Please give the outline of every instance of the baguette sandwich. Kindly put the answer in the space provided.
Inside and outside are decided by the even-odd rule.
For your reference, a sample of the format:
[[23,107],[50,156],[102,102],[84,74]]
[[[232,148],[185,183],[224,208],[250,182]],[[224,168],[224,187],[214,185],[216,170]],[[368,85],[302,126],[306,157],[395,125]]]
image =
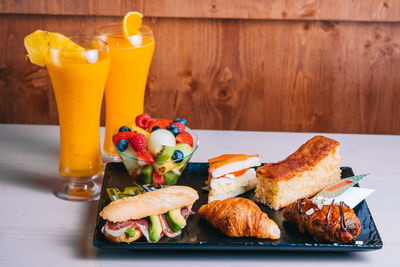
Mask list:
[[103,233],[107,239],[113,242],[133,242],[143,236],[150,242],[157,242],[165,235],[169,237],[175,237],[181,234],[181,230],[186,226],[186,220],[191,213],[191,207],[198,198],[197,191],[187,186],[172,186],[149,192],[132,197],[128,197],[118,200],[112,202],[108,205],[100,212],[100,216],[107,221],[102,230]]

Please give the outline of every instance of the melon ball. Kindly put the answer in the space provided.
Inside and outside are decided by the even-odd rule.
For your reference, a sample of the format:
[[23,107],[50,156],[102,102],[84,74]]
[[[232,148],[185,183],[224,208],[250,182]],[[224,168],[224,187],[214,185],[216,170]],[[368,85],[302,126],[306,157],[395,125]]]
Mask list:
[[160,129],[155,131],[150,134],[147,140],[147,150],[152,154],[155,156],[160,152],[163,146],[166,146],[175,147],[176,143],[175,136],[169,131],[164,129]]

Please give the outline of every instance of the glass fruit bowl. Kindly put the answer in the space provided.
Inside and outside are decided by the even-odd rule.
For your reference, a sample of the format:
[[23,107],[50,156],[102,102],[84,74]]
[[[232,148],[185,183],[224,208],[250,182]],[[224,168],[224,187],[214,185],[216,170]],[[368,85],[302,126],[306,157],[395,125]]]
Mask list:
[[[112,142],[129,175],[138,180],[142,183],[146,184],[175,185],[192,156],[199,146],[199,139],[195,132],[186,126],[186,132],[190,134],[193,140],[193,144],[192,145],[185,143],[176,143],[173,147],[165,138],[167,130],[160,129],[150,133],[147,139],[147,149],[142,152],[135,151],[130,143],[124,151],[122,151]],[[113,137],[119,132],[115,132]]]

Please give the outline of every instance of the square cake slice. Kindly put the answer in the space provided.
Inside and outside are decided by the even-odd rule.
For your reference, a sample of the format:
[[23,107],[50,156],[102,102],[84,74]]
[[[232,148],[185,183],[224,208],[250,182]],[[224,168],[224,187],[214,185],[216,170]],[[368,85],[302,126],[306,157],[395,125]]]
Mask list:
[[256,169],[258,182],[255,192],[255,200],[266,205],[275,210],[285,207],[299,199],[311,197],[330,184],[340,179],[341,174],[340,165],[340,154],[339,156],[340,145],[337,141],[321,136],[315,136],[304,144],[295,152],[285,159],[276,163],[268,163]]

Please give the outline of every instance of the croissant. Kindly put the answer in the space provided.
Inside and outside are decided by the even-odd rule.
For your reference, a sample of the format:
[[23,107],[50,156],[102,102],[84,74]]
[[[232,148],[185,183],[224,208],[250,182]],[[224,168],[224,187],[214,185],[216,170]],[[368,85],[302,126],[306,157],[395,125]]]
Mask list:
[[360,220],[356,215],[353,210],[342,202],[338,205],[332,201],[331,205],[325,205],[320,207],[311,200],[301,199],[285,208],[283,211],[284,218],[290,222],[297,225],[300,232],[307,232],[313,236],[315,240],[323,240],[340,243],[348,243],[354,240],[359,235],[361,228]]
[[232,237],[253,237],[262,238],[279,239],[280,235],[280,230],[276,223],[267,216],[253,201],[238,197],[221,200],[216,200],[200,207],[197,214],[202,218],[206,220],[225,234]]

